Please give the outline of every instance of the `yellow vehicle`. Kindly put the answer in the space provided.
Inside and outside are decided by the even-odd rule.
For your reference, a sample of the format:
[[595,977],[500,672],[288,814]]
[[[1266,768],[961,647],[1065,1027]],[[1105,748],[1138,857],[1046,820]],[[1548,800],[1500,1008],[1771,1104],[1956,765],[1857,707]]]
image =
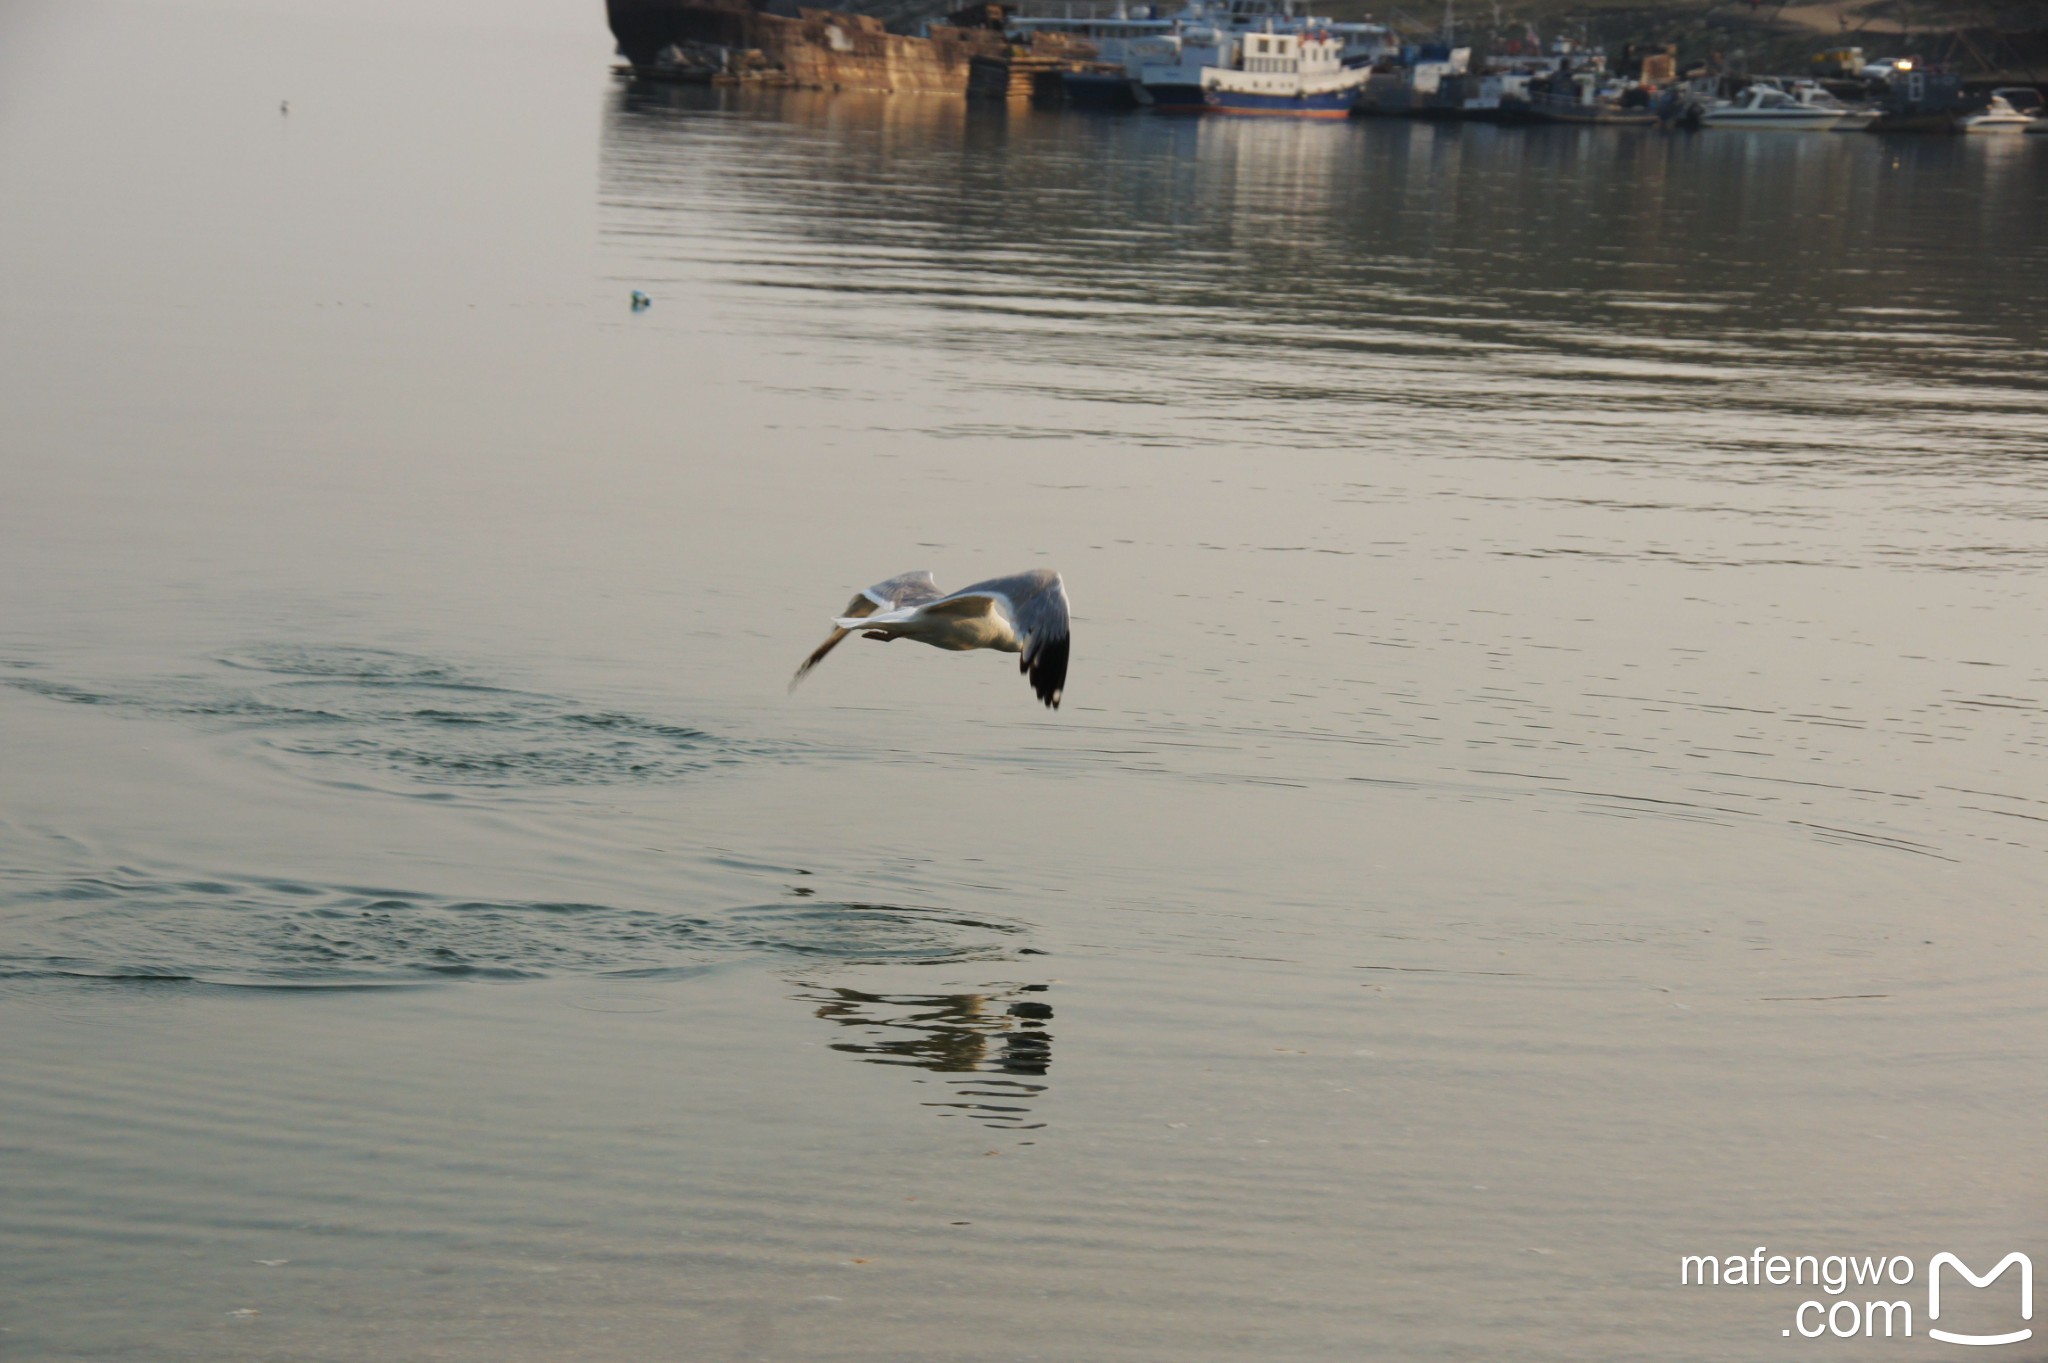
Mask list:
[[1855,79],[1861,77],[1865,63],[1863,49],[1854,46],[1833,48],[1816,54],[1810,59],[1814,73],[1819,76]]

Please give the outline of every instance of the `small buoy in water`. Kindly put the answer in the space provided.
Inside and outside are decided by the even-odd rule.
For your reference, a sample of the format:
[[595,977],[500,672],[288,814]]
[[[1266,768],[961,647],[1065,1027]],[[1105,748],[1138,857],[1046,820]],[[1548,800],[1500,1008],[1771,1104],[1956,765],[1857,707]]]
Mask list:
[[284,99],[280,104],[280,113],[288,115],[290,110],[289,101]]
[[636,289],[631,292],[631,306],[633,311],[642,311],[651,305],[651,297]]

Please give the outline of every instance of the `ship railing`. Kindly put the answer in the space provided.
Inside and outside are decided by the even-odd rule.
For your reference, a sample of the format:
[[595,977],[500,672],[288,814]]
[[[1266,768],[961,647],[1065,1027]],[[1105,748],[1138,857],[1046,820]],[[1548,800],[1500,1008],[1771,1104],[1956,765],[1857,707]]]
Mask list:
[[1562,113],[1568,113],[1590,110],[1598,107],[1597,99],[1583,99],[1579,93],[1563,94],[1551,92],[1530,92],[1522,96],[1532,110]]
[[1162,19],[1169,17],[1169,7],[1162,4],[1128,3],[1124,0],[1024,0],[1016,5],[1011,19],[1075,21]]

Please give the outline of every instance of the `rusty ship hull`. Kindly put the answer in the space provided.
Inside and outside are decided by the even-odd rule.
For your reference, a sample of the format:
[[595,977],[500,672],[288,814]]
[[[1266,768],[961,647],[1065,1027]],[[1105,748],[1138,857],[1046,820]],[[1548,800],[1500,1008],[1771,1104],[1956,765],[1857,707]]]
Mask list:
[[964,94],[974,57],[1004,57],[1010,49],[999,28],[934,25],[928,38],[891,33],[874,17],[833,10],[802,9],[794,17],[767,12],[746,0],[607,0],[608,19],[620,52],[635,68],[655,72],[670,49],[699,53],[745,54],[749,65],[767,83],[797,88]]

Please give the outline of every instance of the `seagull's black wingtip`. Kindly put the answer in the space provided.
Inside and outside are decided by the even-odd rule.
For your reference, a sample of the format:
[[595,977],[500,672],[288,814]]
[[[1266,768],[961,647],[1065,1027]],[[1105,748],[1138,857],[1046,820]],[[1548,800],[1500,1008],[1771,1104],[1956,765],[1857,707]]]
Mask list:
[[1068,668],[1070,645],[1070,637],[1062,636],[1048,641],[1024,660],[1022,665],[1028,672],[1035,694],[1049,709],[1058,710],[1061,701]]

